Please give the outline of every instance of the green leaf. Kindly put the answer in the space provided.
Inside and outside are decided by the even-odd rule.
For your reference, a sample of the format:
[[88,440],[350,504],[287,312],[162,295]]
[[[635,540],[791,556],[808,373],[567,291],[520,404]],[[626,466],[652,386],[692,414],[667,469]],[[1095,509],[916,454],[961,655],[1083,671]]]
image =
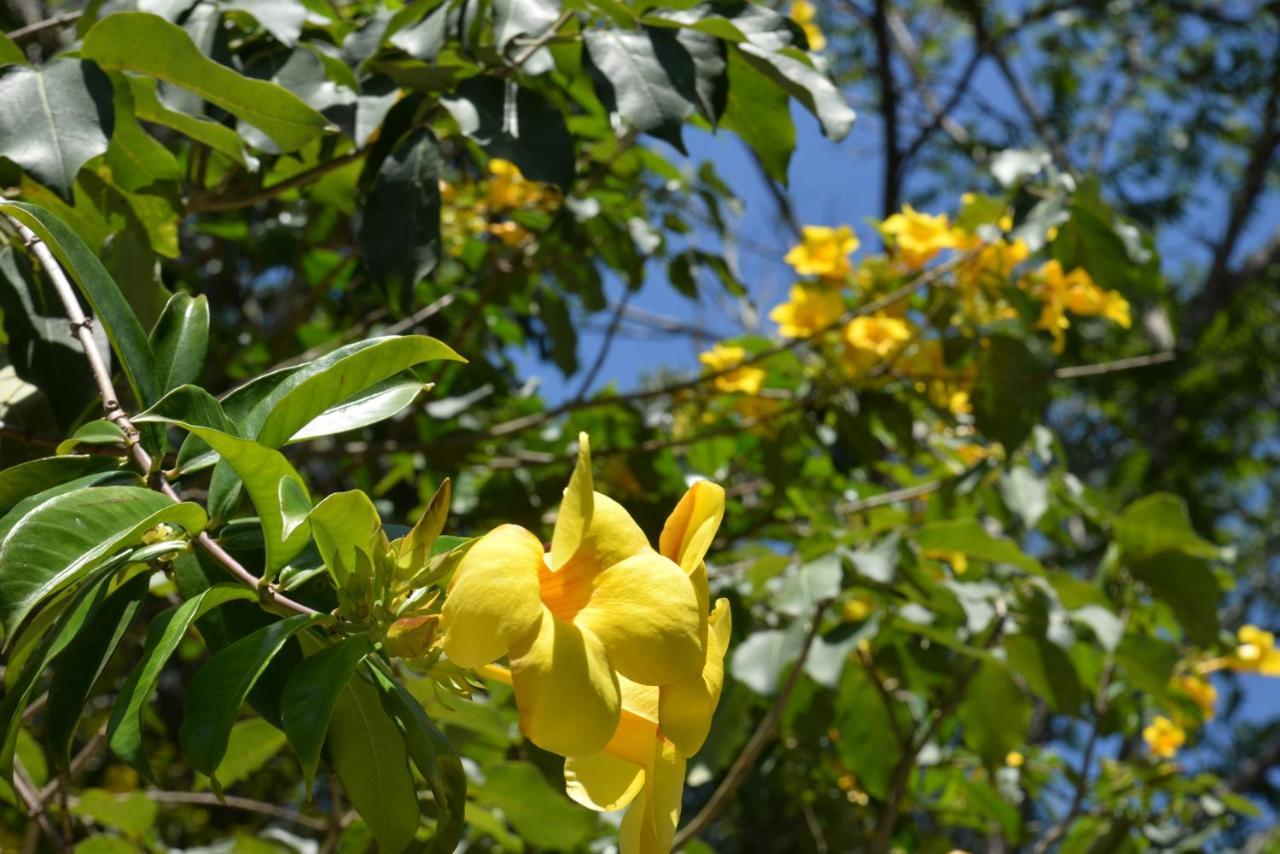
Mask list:
[[[54,487],[90,476],[108,476],[118,465],[116,461],[109,458],[95,455],[61,456],[29,461],[0,471],[0,514],[7,514],[20,502]],[[0,527],[0,537],[7,533],[8,527]]]
[[187,633],[193,622],[220,605],[237,600],[257,600],[256,591],[239,584],[225,584],[208,588],[192,598],[155,616],[150,622],[144,647],[138,662],[119,690],[119,698],[113,707],[107,728],[108,744],[115,754],[135,768],[145,780],[154,780],[147,757],[142,747],[143,710],[155,689],[166,663]]
[[537,37],[543,35],[558,18],[561,11],[561,0],[494,0],[493,7],[494,22],[493,29],[495,40],[499,50],[504,51],[512,40],[522,35]]
[[435,136],[427,128],[417,128],[400,140],[378,169],[377,177],[365,208],[359,236],[362,255],[374,280],[385,286],[411,287],[430,273],[440,259],[440,150]]
[[738,134],[758,157],[769,177],[783,185],[787,185],[789,164],[796,142],[796,132],[790,113],[788,95],[776,86],[737,51],[729,51],[727,72],[729,81],[726,107],[720,126]]
[[68,202],[72,201],[72,186],[81,167],[86,161],[107,151],[114,120],[110,79],[92,62],[60,57],[40,67],[23,66],[11,68],[0,77],[0,157],[7,157]]
[[359,489],[329,495],[312,509],[309,515],[311,531],[321,555],[339,588],[344,587],[357,564],[356,552],[364,552],[367,558],[372,558],[371,547],[381,526],[379,514],[368,496]]
[[[143,792],[117,793],[95,788],[82,791],[71,809],[72,813],[104,827],[115,829],[137,842],[143,841],[154,825],[160,807]],[[129,845],[127,850],[134,851],[135,847]]]
[[1025,742],[1031,718],[1032,709],[1028,698],[1015,682],[1005,666],[993,660],[984,660],[969,687],[959,711],[965,743],[991,765],[1002,764],[1007,753],[1021,747]]
[[672,31],[649,27],[641,33],[609,29],[589,30],[582,35],[601,102],[631,128],[667,141],[683,153],[682,128],[683,122],[699,108],[694,61]]
[[1083,701],[1083,693],[1077,672],[1069,657],[1062,649],[1045,639],[1025,634],[1018,634],[1007,638],[1004,642],[1009,668],[1024,679],[1031,691],[1044,698],[1055,711],[1064,714],[1075,715]]
[[296,523],[300,512],[303,516],[310,507],[309,493],[299,474],[281,453],[251,440],[238,438],[222,431],[160,416],[140,416],[136,421],[161,421],[175,424],[197,436],[214,449],[242,480],[259,515],[263,529],[266,557],[262,579],[269,580],[307,545],[309,532],[305,525]]
[[246,153],[244,143],[234,130],[216,122],[171,109],[160,101],[157,95],[157,84],[154,79],[141,77],[128,77],[135,113],[138,119],[172,129],[229,157],[240,165],[257,170],[257,160]]
[[70,752],[77,724],[94,685],[131,624],[148,592],[151,573],[143,572],[109,595],[67,647],[53,662],[53,678],[50,684],[46,719],[46,737],[55,765],[64,771],[69,771],[71,759]]
[[750,43],[743,43],[736,46],[746,61],[801,103],[818,119],[824,135],[837,142],[849,134],[856,115],[839,89],[826,74],[813,67],[809,58],[796,48],[788,48],[775,52]]
[[1139,561],[1163,552],[1176,552],[1191,557],[1214,559],[1222,555],[1216,546],[1200,537],[1193,528],[1186,503],[1182,498],[1168,493],[1157,493],[1140,499],[1127,506],[1115,523],[1115,537],[1126,558],[1131,561]]
[[413,838],[420,823],[420,813],[415,784],[409,767],[406,743],[395,721],[385,709],[378,690],[358,673],[341,688],[330,719],[327,741],[330,763],[349,799],[376,837],[380,851],[401,852]]
[[837,721],[840,738],[837,747],[840,757],[856,776],[861,786],[874,797],[882,798],[887,791],[892,771],[898,760],[900,749],[892,734],[894,730],[890,717],[891,711],[887,706],[878,689],[864,667],[850,666],[845,668],[836,699]]
[[6,35],[0,32],[0,66],[15,65],[22,65],[29,64],[26,55],[20,47],[11,39]]
[[480,76],[463,81],[450,96],[441,99],[463,133],[480,144],[490,157],[505,159],[515,164],[527,179],[556,184],[568,192],[574,177],[574,145],[562,113],[536,92],[494,77]]
[[124,435],[119,426],[112,422],[103,419],[99,419],[82,424],[72,436],[57,445],[56,454],[70,454],[80,445],[92,445],[97,446],[120,445],[123,453]]
[[131,12],[121,12],[106,16],[93,26],[85,36],[81,50],[82,56],[95,60],[104,68],[138,72],[187,89],[262,131],[284,152],[295,151],[321,134],[329,127],[328,121],[294,94],[277,85],[243,76],[230,68],[205,57],[184,30],[155,15]]
[[684,49],[692,62],[694,70],[693,90],[695,94],[695,103],[699,112],[713,127],[717,125],[726,108],[729,82],[726,74],[727,64],[725,43],[718,38],[693,30],[681,30],[676,33],[676,40]]
[[545,776],[531,762],[513,761],[486,765],[483,770],[484,781],[473,787],[473,795],[482,802],[498,808],[521,836],[534,846],[552,850],[574,850],[588,842],[597,832],[597,821],[592,813],[578,808],[548,782]]
[[842,577],[842,566],[840,557],[833,553],[803,564],[789,576],[773,602],[773,608],[782,613],[795,617],[810,616],[821,601],[834,599],[840,593]]
[[220,6],[227,11],[240,11],[252,16],[259,24],[287,48],[297,43],[307,17],[307,7],[297,0],[221,0]]
[[1023,552],[1011,539],[992,537],[977,519],[953,519],[928,523],[917,530],[914,536],[918,548],[923,552],[958,552],[979,560],[1016,566],[1032,573],[1042,574],[1044,570],[1039,561]]
[[332,713],[340,693],[351,679],[359,663],[373,650],[366,635],[354,635],[311,655],[294,669],[285,685],[281,705],[283,728],[302,765],[306,791],[311,792]]
[[987,436],[1001,443],[1011,452],[1022,444],[1034,426],[1040,423],[1043,411],[1048,401],[1051,373],[1029,350],[1023,341],[1004,335],[993,335],[986,339],[987,345],[982,349],[979,373],[984,379],[975,389],[974,413],[977,426]]
[[131,192],[142,190],[159,182],[179,180],[181,168],[176,157],[164,146],[143,129],[136,117],[132,91],[128,78],[118,72],[111,75],[115,119],[114,130],[106,156],[106,165],[111,169],[111,182],[120,189]]
[[250,690],[272,659],[297,632],[325,618],[322,614],[300,614],[267,625],[241,638],[220,651],[197,673],[185,690],[183,717],[179,737],[183,752],[192,768],[216,780],[216,771],[225,754],[232,726]]
[[294,443],[351,431],[392,418],[410,406],[428,386],[410,375],[402,374],[377,384],[346,401],[331,406],[295,432],[288,441]]
[[208,344],[209,328],[209,311],[207,298],[203,295],[193,297],[184,292],[177,292],[169,300],[150,336],[150,341],[155,357],[158,382],[163,393],[183,385],[196,382],[202,369]]
[[339,404],[416,365],[435,360],[463,361],[450,347],[433,338],[417,335],[374,339],[364,342],[365,346],[334,359],[316,362],[282,382],[272,394],[262,400],[240,423],[245,434],[270,447],[282,446],[317,417]]
[[120,549],[137,544],[144,533],[162,523],[179,525],[192,535],[202,530],[207,521],[203,509],[193,503],[179,503],[153,490],[124,486],[104,486],[57,495],[34,508],[13,526],[0,544],[0,566],[7,568],[0,576],[0,622],[8,642],[28,615],[45,599],[82,578]]
[[1130,570],[1135,578],[1145,583],[1155,597],[1167,603],[1192,642],[1199,646],[1210,646],[1216,641],[1218,630],[1218,610],[1222,594],[1217,578],[1205,560],[1180,552],[1169,551],[1130,564]]
[[72,229],[46,209],[33,204],[20,202],[0,202],[0,211],[25,224],[46,244],[66,271],[77,283],[88,301],[95,319],[103,328],[138,400],[144,405],[151,405],[160,395],[153,354],[141,323],[97,256]]
[[[282,731],[263,718],[255,717],[237,721],[231,729],[226,752],[217,769],[215,776],[219,786],[228,787],[246,779],[280,753],[287,743],[287,738]],[[207,782],[204,778],[198,778],[195,788],[206,788]]]

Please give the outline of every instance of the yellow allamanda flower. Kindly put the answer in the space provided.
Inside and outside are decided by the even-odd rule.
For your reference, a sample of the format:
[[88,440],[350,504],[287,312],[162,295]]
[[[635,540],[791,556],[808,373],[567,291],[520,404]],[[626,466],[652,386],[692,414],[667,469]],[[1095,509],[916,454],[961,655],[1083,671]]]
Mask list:
[[1239,629],[1237,634],[1238,644],[1231,666],[1235,670],[1256,672],[1269,676],[1280,676],[1280,651],[1276,647],[1274,634],[1252,625],[1245,625]]
[[951,227],[946,214],[931,215],[917,211],[910,205],[904,205],[902,212],[893,214],[880,224],[879,230],[892,244],[895,255],[910,269],[917,269],[925,265],[944,249],[954,249],[963,238],[962,234]]
[[980,322],[985,322],[994,318],[999,310],[998,300],[996,305],[985,304],[984,299],[991,292],[998,294],[999,290],[1009,284],[1014,269],[1029,257],[1029,248],[1023,240],[1006,241],[1002,238],[988,242],[972,235],[970,241],[958,243],[957,249],[973,250],[974,254],[959,265],[955,272],[956,285],[961,295],[966,315]]
[[1217,691],[1211,683],[1203,677],[1198,675],[1182,675],[1174,679],[1174,687],[1189,698],[1200,708],[1204,720],[1212,720],[1215,715],[1215,708],[1218,697]]
[[1029,282],[1023,282],[1042,303],[1042,311],[1037,327],[1050,332],[1054,339],[1054,352],[1061,352],[1065,342],[1064,332],[1071,325],[1065,313],[1103,317],[1125,328],[1131,326],[1130,305],[1117,291],[1104,291],[1083,268],[1078,267],[1066,273],[1058,260],[1049,260],[1043,264]]
[[[535,535],[517,525],[503,525],[477,540],[461,561],[450,584],[441,617],[444,652],[454,664],[512,682],[522,731],[538,746],[567,756],[601,750],[614,733],[622,710],[621,679],[644,685],[668,684],[699,677],[707,645],[707,618],[704,600],[681,565],[652,549],[642,530],[620,504],[593,490],[588,436],[581,434],[578,461],[558,512],[549,555]],[[505,655],[511,669],[489,667]]]
[[826,38],[816,21],[817,13],[815,5],[807,0],[793,0],[789,9],[789,17],[803,30],[809,45],[810,50],[815,52],[823,50],[826,44]]
[[498,158],[492,158],[488,165],[490,174],[486,194],[486,200],[490,208],[501,211],[535,205],[543,201],[546,194],[540,185],[525,179],[519,168],[512,162]]
[[786,338],[804,338],[830,326],[840,318],[845,309],[844,301],[838,292],[796,284],[791,287],[788,301],[775,306],[769,314],[770,319],[779,324],[779,334]]
[[1165,716],[1157,716],[1142,732],[1143,738],[1152,754],[1161,758],[1172,758],[1184,746],[1186,739],[1186,734],[1183,728]]
[[729,371],[714,378],[714,384],[717,389],[726,393],[741,392],[753,395],[759,392],[765,378],[765,370],[751,366],[745,366],[737,370],[728,370],[744,361],[747,353],[743,347],[717,343],[712,349],[699,355],[699,361],[714,373]]
[[[639,685],[625,679],[621,681],[623,711],[616,731],[602,752],[568,758],[565,763],[566,790],[572,799],[596,811],[612,811],[629,806],[619,831],[622,854],[659,854],[669,851],[679,818],[687,759],[704,744],[723,685],[724,671],[723,659],[731,636],[731,614],[727,600],[719,599],[709,617],[706,653],[699,678],[656,687]],[[660,551],[687,571],[704,602],[708,600],[706,568],[703,559],[723,517],[724,491],[714,484],[699,482],[687,492],[665,525],[660,542]]]
[[918,341],[913,350],[900,361],[901,372],[906,376],[916,378],[917,391],[927,393],[933,404],[956,415],[972,413],[970,395],[977,378],[976,371],[971,368],[964,370],[952,370],[946,363],[942,342],[936,338]]
[[855,318],[846,325],[843,332],[846,360],[855,373],[860,373],[881,362],[899,349],[905,342],[909,341],[914,333],[911,324],[899,318],[882,315],[870,315]]
[[849,226],[845,225],[836,228],[821,226],[805,226],[802,231],[802,242],[793,247],[783,259],[801,275],[814,275],[827,279],[841,279],[847,277],[851,270],[849,256],[859,247],[859,242]]

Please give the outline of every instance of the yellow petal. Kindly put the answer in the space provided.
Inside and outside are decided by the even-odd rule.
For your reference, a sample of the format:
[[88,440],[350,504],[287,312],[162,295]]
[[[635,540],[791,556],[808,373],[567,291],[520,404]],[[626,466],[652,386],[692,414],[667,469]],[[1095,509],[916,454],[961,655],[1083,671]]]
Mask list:
[[[557,556],[553,539],[552,568],[558,572],[571,565],[589,565],[592,575],[639,552],[652,550],[644,532],[625,509],[618,502],[596,491],[592,497],[593,509],[588,522],[576,536],[576,548],[563,561]],[[560,530],[559,519],[556,530]]]
[[480,538],[461,561],[454,575],[442,613],[443,645],[450,660],[462,667],[473,668],[487,664],[505,655],[513,645],[525,641],[537,630],[544,611],[539,598],[539,571],[543,564],[543,546],[532,533],[516,525],[502,525]]
[[723,658],[727,649],[731,633],[731,615],[728,600],[722,598],[717,601],[715,610],[709,620],[710,627],[705,665],[700,678],[661,686],[659,720],[663,734],[674,743],[684,756],[693,756],[701,748],[710,730],[713,715],[721,694],[724,677]]
[[689,488],[665,523],[659,543],[661,553],[679,565],[688,573],[692,573],[703,560],[723,519],[725,508],[725,494],[722,486],[708,481],[698,481]]
[[593,635],[545,611],[537,636],[524,649],[512,649],[511,668],[521,729],[530,740],[544,749],[567,756],[597,753],[608,743],[617,726],[621,707],[618,683],[602,644]]
[[645,773],[645,783],[642,796],[632,803],[625,816],[619,831],[619,844],[622,854],[669,854],[678,821],[683,791],[686,762],[670,742],[660,739],[656,746],[653,761]]
[[700,609],[694,586],[683,570],[670,560],[647,548],[600,573],[595,579],[589,602],[576,616],[575,623],[601,640],[608,653],[610,661],[619,673],[641,684],[658,685],[694,678],[701,672],[704,653],[706,614]]
[[615,811],[631,803],[644,786],[644,769],[634,763],[603,753],[571,757],[565,760],[564,771],[567,793],[573,800],[590,809],[602,812]]
[[584,432],[579,434],[578,459],[558,511],[551,546],[552,566],[558,568],[567,562],[578,549],[581,541],[591,522],[593,515],[594,493],[589,436]]

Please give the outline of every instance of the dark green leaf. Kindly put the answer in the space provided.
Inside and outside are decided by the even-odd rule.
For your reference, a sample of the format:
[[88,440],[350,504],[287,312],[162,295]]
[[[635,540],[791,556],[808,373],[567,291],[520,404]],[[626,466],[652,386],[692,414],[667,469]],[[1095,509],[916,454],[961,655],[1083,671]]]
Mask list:
[[978,428],[989,437],[1002,443],[1009,450],[1016,449],[1039,422],[1048,398],[1051,375],[1045,367],[1027,348],[1023,342],[1009,336],[992,335],[982,351],[980,373],[985,380],[977,386],[974,400],[975,418]]
[[787,94],[772,83],[737,51],[729,51],[728,74],[729,83],[726,108],[721,123],[723,128],[736,132],[758,157],[768,175],[783,185],[787,185],[789,163],[796,141],[794,124],[791,119]]
[[310,794],[333,710],[339,695],[351,679],[358,665],[372,649],[366,635],[354,635],[309,656],[292,671],[283,691],[281,706],[283,728],[302,765],[306,791]]
[[177,159],[168,149],[143,129],[136,118],[132,90],[128,78],[118,72],[111,75],[115,119],[114,128],[106,158],[106,165],[111,169],[111,182],[120,189],[131,192],[145,189],[159,182],[177,180],[182,173]]
[[96,446],[119,445],[123,456],[124,434],[116,423],[102,419],[98,419],[87,423],[78,428],[70,437],[59,444],[56,450],[57,454],[65,454],[73,452],[79,445],[92,445]]
[[1130,570],[1135,578],[1145,583],[1155,597],[1168,604],[1192,642],[1205,648],[1215,642],[1218,630],[1218,609],[1222,593],[1217,579],[1205,560],[1180,552],[1169,551],[1130,564]]
[[1157,493],[1135,501],[1122,512],[1115,525],[1116,540],[1128,560],[1139,561],[1162,552],[1177,552],[1190,557],[1212,559],[1221,556],[1218,548],[1198,535],[1192,526],[1186,503],[1181,497],[1165,493]]
[[452,115],[463,133],[483,146],[490,157],[505,159],[515,164],[527,179],[556,184],[567,191],[574,178],[574,146],[562,113],[536,92],[493,77],[479,76],[464,81],[450,97],[443,98],[442,102]]
[[23,50],[6,35],[0,33],[0,66],[27,64],[28,60]]
[[985,660],[969,685],[959,712],[965,743],[982,757],[988,764],[997,765],[1002,763],[1007,753],[1021,747],[1025,742],[1032,712],[1031,705],[1025,693],[1018,687],[1005,666],[993,660]]
[[107,16],[94,25],[85,36],[81,51],[85,57],[95,60],[104,68],[137,72],[185,88],[266,133],[282,151],[295,151],[324,132],[329,126],[328,121],[295,95],[278,85],[246,77],[204,56],[185,31],[157,16],[144,13],[122,12]]
[[69,202],[72,198],[72,186],[81,167],[88,160],[106,152],[112,132],[114,117],[110,79],[93,62],[61,58],[37,68],[26,66],[12,67],[0,77],[0,157],[7,157]]
[[202,369],[208,344],[209,324],[209,311],[207,299],[203,294],[193,298],[185,292],[178,292],[171,297],[151,334],[150,339],[156,362],[157,377],[163,393],[197,380]]
[[825,136],[836,141],[842,140],[849,133],[856,115],[840,91],[827,75],[813,67],[809,58],[795,47],[776,52],[748,43],[742,43],[736,47],[748,62],[803,104],[819,121]]
[[[117,462],[109,458],[95,455],[61,456],[29,461],[0,471],[0,514],[7,514],[20,502],[51,488],[74,481],[87,476],[108,476],[117,466]],[[0,527],[0,537],[7,533],[8,527]]]
[[439,190],[440,160],[439,145],[434,135],[426,128],[418,128],[402,139],[382,164],[366,206],[359,236],[362,254],[374,279],[384,285],[411,286],[429,274],[440,258],[440,195]]
[[1083,693],[1077,672],[1069,657],[1061,648],[1043,638],[1024,634],[1017,634],[1006,639],[1004,643],[1010,670],[1023,678],[1032,691],[1046,700],[1055,711],[1064,714],[1076,714],[1083,700]]
[[250,690],[272,659],[297,632],[322,619],[324,615],[299,614],[267,625],[234,642],[215,655],[193,678],[184,693],[184,708],[180,736],[182,750],[192,768],[213,778],[226,750],[231,729]]
[[138,663],[120,688],[119,698],[113,707],[107,730],[108,743],[117,756],[129,763],[147,780],[154,780],[142,743],[142,726],[143,710],[155,689],[165,665],[187,633],[193,622],[220,605],[233,600],[256,600],[258,594],[253,590],[237,583],[211,587],[179,605],[161,612],[151,620],[145,644]]

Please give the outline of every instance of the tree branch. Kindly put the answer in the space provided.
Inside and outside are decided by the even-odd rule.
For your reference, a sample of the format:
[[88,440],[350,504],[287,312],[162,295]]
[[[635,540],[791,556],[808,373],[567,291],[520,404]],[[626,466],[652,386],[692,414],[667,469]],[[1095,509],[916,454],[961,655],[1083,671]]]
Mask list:
[[154,802],[170,804],[186,804],[213,807],[221,807],[257,813],[290,822],[312,830],[322,832],[327,830],[329,826],[325,819],[311,817],[273,804],[233,795],[225,795],[219,796],[212,793],[146,790],[146,797]]
[[876,46],[877,77],[879,90],[879,105],[883,123],[884,149],[884,170],[881,203],[883,217],[888,217],[898,209],[901,186],[901,150],[899,142],[896,87],[894,78],[888,19],[888,0],[876,0],[871,20]]
[[309,169],[273,184],[242,196],[223,196],[218,194],[199,192],[193,193],[187,204],[187,213],[200,213],[232,210],[250,206],[269,200],[290,190],[304,186],[336,170],[365,156],[367,149],[359,148],[325,161]]
[[9,39],[16,42],[51,29],[57,28],[77,20],[83,15],[83,11],[72,11],[59,14],[45,20],[35,22],[9,32],[6,34]]

